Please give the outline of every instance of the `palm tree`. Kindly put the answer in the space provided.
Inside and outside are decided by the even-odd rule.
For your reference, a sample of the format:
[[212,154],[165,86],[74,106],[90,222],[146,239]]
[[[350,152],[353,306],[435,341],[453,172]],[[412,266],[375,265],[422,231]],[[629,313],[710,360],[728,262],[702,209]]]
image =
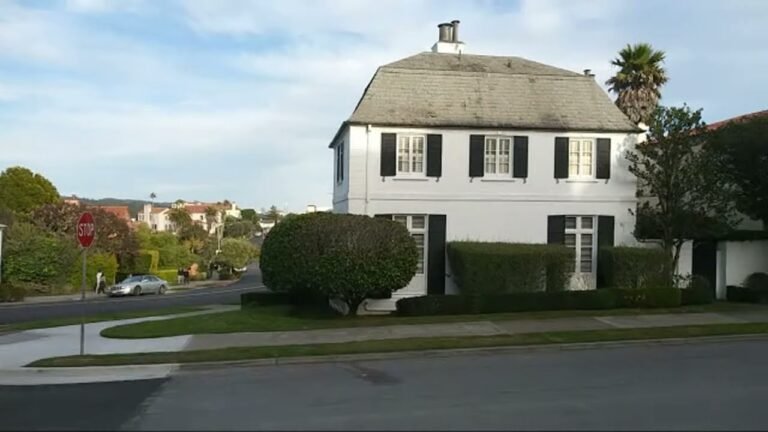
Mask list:
[[654,50],[650,44],[642,43],[633,45],[627,45],[611,63],[619,68],[618,72],[605,83],[610,86],[609,90],[617,94],[616,105],[635,123],[641,122],[649,124],[652,115],[661,97],[660,89],[668,80],[663,64],[665,57],[665,52],[658,50]]
[[151,192],[149,196],[150,199],[153,203],[154,201],[157,197],[156,193],[152,192]]

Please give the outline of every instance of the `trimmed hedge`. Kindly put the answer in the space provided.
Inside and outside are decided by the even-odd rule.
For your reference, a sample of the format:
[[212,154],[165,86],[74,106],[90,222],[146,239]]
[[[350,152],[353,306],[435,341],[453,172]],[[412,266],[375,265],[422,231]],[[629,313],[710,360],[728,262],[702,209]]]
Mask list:
[[462,294],[472,296],[483,296],[518,292],[555,291],[565,290],[574,253],[568,247],[557,245],[478,242],[460,241],[448,243],[448,257],[457,284]]
[[531,292],[498,294],[478,297],[465,295],[431,295],[401,299],[396,304],[398,314],[406,316],[517,312],[555,310],[595,310],[619,308],[641,308],[676,307],[681,305],[681,290],[672,288],[651,288],[638,290],[610,289],[577,291]]
[[681,290],[681,305],[693,305],[710,304],[714,302],[715,298],[714,292],[709,281],[704,277],[700,275],[693,275],[685,288]]
[[756,272],[749,275],[745,280],[743,284],[744,287],[750,289],[764,291],[768,291],[768,274],[760,272]]
[[736,286],[727,286],[726,297],[728,301],[733,302],[760,303],[768,303],[768,291]]
[[159,251],[155,250],[141,250],[134,260],[134,268],[132,274],[152,274],[158,271],[159,257]]
[[[104,253],[88,253],[86,260],[86,290],[95,290],[96,286],[96,274],[100,269],[104,274],[108,286],[116,280],[118,264],[115,255]],[[73,288],[77,288],[81,287],[82,281],[82,257],[74,261],[75,262],[70,269],[69,278],[69,283]]]
[[154,275],[158,277],[167,281],[171,285],[177,285],[178,269],[165,269],[163,270],[158,270],[152,273]]
[[9,283],[4,281],[0,286],[0,302],[15,302],[24,300],[26,295],[26,291],[23,286]]
[[668,279],[668,260],[663,250],[654,248],[618,247],[607,247],[600,250],[598,266],[605,277],[605,286],[626,289],[644,289],[672,285]]

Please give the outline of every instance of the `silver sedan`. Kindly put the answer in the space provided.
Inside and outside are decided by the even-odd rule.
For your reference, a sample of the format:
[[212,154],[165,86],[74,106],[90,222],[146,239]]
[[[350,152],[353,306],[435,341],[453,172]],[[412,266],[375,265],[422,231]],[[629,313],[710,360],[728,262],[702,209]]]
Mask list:
[[127,278],[121,282],[109,288],[107,294],[110,296],[115,296],[132,295],[137,296],[150,293],[155,294],[165,294],[169,282],[152,275],[142,275],[140,276],[132,276]]

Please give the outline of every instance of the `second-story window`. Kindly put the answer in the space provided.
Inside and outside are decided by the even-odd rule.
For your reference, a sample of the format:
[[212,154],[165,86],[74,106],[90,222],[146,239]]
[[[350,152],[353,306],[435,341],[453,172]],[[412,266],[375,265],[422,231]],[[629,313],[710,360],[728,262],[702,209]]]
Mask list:
[[576,177],[593,177],[593,155],[594,141],[591,139],[569,139],[569,156],[568,160],[569,165],[568,176],[569,178]]
[[485,175],[492,175],[509,176],[511,173],[511,145],[512,139],[509,137],[486,137],[485,142]]
[[342,183],[344,179],[344,148],[345,144],[342,140],[336,147],[336,183]]
[[398,175],[424,175],[425,169],[425,135],[398,135],[398,141],[397,164],[397,171]]

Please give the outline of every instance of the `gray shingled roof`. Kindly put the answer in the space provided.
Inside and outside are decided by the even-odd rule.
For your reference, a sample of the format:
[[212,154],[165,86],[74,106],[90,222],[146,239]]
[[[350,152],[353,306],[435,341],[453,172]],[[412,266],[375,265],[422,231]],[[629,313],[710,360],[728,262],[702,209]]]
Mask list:
[[383,66],[378,69],[347,123],[364,124],[435,127],[489,127],[496,128],[630,132],[639,130],[614,104],[592,77],[516,57],[442,54],[425,52]]

